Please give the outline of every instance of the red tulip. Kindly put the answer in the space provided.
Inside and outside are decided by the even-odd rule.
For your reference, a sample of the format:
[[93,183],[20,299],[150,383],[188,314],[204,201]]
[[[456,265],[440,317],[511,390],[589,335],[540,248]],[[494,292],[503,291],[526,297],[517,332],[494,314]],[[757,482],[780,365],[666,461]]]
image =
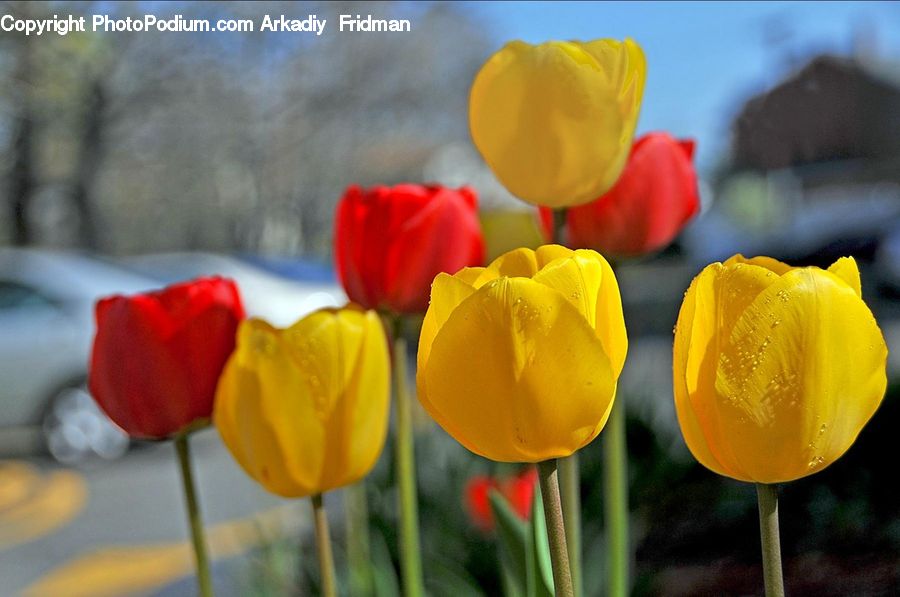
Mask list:
[[465,491],[466,506],[473,524],[482,531],[489,532],[494,528],[494,519],[489,497],[491,490],[496,490],[505,498],[514,512],[523,520],[528,520],[530,516],[537,479],[537,471],[532,467],[517,475],[499,481],[488,476],[480,475],[472,477],[467,484]]
[[522,518],[526,520],[529,518],[532,506],[536,484],[538,480],[537,469],[532,466],[516,476],[506,480],[501,486],[501,491],[508,500],[514,511]]
[[[677,140],[666,133],[648,133],[634,143],[626,166],[618,181],[609,191],[593,202],[569,209],[567,213],[567,245],[574,248],[589,248],[597,250],[606,255],[633,256],[654,252],[667,246],[698,211],[700,206],[696,175],[692,161],[695,143],[691,140]],[[545,208],[541,213],[546,228],[552,221],[552,214]]]
[[354,185],[348,188],[338,205],[336,219],[335,250],[338,273],[344,288],[351,300],[369,309],[385,309],[398,313],[424,312],[428,304],[432,279],[441,272],[454,273],[463,267],[481,265],[484,259],[484,243],[477,215],[477,197],[472,189],[465,187],[456,190],[434,185],[401,184],[393,187],[378,186],[366,190]]
[[491,477],[480,475],[471,478],[468,482],[465,491],[465,500],[468,512],[472,521],[475,526],[484,531],[488,531],[492,529],[494,525],[493,515],[490,503],[489,495],[491,490],[496,488],[496,483]]
[[160,291],[132,296],[114,296],[102,299],[96,305],[97,330],[93,345],[89,383],[91,394],[109,417],[131,436],[146,439],[162,439],[175,435],[189,426],[202,423],[211,417],[215,389],[221,372],[234,347],[237,325],[244,317],[244,311],[236,285],[230,279],[206,278],[174,285]]

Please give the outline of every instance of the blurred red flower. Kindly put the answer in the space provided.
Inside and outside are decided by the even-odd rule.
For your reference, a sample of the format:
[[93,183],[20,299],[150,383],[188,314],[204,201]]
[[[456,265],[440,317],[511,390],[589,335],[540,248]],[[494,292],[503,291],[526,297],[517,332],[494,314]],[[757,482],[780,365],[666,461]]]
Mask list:
[[91,393],[105,413],[130,436],[147,439],[162,439],[175,435],[190,425],[210,418],[216,386],[221,372],[234,347],[237,327],[245,315],[237,287],[231,280],[219,278],[204,278],[174,285],[160,291],[130,296],[113,296],[102,299],[96,305],[97,330],[92,350],[89,383]]
[[[692,162],[695,144],[693,140],[677,140],[666,133],[657,132],[644,135],[634,143],[626,166],[617,182],[609,191],[593,202],[567,210],[566,245],[572,248],[592,248],[608,256],[634,256],[654,252],[667,246],[698,211],[700,206],[696,173]],[[548,236],[552,227],[552,213],[543,207],[542,217]]]
[[513,511],[524,520],[529,520],[534,497],[535,487],[537,480],[537,471],[533,466],[517,475],[500,480],[484,475],[475,476],[470,479],[465,488],[465,500],[467,510],[474,525],[485,533],[494,529],[494,519],[489,497],[491,490],[497,490],[508,502]]
[[338,272],[342,285],[352,301],[371,309],[385,309],[398,313],[423,313],[428,305],[431,284],[435,276],[440,272],[454,273],[463,267],[482,265],[484,258],[484,243],[477,213],[477,196],[472,188],[451,189],[436,185],[401,184],[393,187],[381,186],[363,189],[355,185],[348,188],[337,207],[335,238],[335,254]]

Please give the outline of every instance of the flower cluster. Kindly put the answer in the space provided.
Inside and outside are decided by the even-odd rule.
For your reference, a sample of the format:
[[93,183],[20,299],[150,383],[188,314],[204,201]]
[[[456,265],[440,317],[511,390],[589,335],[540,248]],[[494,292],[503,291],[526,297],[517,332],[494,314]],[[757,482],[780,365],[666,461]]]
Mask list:
[[[103,299],[96,306],[97,327],[90,372],[90,391],[106,414],[134,438],[175,440],[182,465],[203,594],[210,592],[186,443],[188,434],[212,421],[235,459],[251,478],[276,495],[312,498],[321,555],[323,593],[334,596],[336,588],[321,494],[359,482],[373,468],[386,442],[393,378],[400,551],[405,594],[423,595],[417,516],[411,404],[406,390],[404,316],[423,314],[418,344],[416,380],[418,402],[440,427],[471,452],[494,461],[537,464],[511,478],[475,477],[464,490],[465,503],[476,526],[487,531],[495,525],[489,495],[498,491],[523,521],[529,519],[539,480],[547,526],[532,521],[532,534],[517,552],[531,562],[550,561],[557,596],[580,592],[580,558],[577,535],[579,482],[576,455],[608,427],[605,461],[610,593],[627,591],[627,508],[623,406],[615,394],[629,346],[618,281],[606,255],[620,259],[664,250],[701,208],[691,141],[679,141],[664,132],[634,138],[647,68],[642,50],[633,40],[588,42],[510,43],[488,59],[471,87],[469,118],[472,139],[489,167],[512,194],[540,208],[548,234],[561,243],[508,251],[487,264],[475,190],[434,185],[350,186],[337,204],[334,250],[338,274],[351,303],[341,309],[319,309],[284,330],[245,315],[236,284],[218,277],[182,283],[157,292]],[[847,452],[885,394],[887,348],[874,317],[863,300],[856,261],[844,257],[828,268],[792,267],[767,257],[736,257],[704,268],[684,295],[674,338],[674,402],[685,442],[698,461],[715,473],[759,485],[767,589],[778,595],[777,517],[772,486],[821,471]],[[561,500],[557,478],[557,460],[569,466]]]

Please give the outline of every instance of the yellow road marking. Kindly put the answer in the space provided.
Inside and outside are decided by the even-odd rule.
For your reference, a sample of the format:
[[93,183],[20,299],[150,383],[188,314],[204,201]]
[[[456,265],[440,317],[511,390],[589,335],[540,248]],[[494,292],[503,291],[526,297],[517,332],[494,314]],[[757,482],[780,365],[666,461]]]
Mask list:
[[[115,546],[104,548],[76,558],[49,573],[26,589],[23,594],[29,597],[112,597],[145,592],[162,587],[193,573],[193,555],[187,541],[141,546]],[[212,526],[206,531],[212,560],[233,557],[264,543],[277,533],[298,532],[303,525],[295,503],[274,508],[258,515]]]
[[81,476],[74,472],[65,470],[55,471],[43,476],[39,475],[35,469],[23,463],[10,462],[0,464],[0,550],[37,539],[71,522],[83,509],[87,501],[88,493],[87,484]]
[[39,475],[33,467],[23,462],[15,461],[0,462],[0,512],[22,501],[33,489],[39,480]]

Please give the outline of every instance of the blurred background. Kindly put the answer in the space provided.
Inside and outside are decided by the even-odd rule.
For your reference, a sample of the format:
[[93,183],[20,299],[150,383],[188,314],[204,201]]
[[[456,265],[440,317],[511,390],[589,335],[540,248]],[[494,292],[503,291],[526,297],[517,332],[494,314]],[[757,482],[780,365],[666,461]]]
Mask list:
[[[0,575],[6,595],[192,595],[191,566],[171,445],[132,445],[95,408],[84,387],[94,299],[105,294],[143,290],[198,275],[220,273],[237,279],[251,312],[285,325],[314,308],[344,301],[331,266],[332,214],[346,185],[432,181],[478,189],[491,250],[538,243],[535,216],[503,190],[483,164],[468,137],[466,94],[480,63],[507,40],[634,38],[645,48],[649,67],[639,132],[658,130],[696,139],[704,211],[669,250],[652,258],[621,266],[620,277],[632,347],[619,392],[628,409],[635,595],[762,594],[754,488],[716,477],[692,461],[679,435],[671,395],[671,333],[683,291],[702,266],[737,252],[769,255],[798,264],[828,265],[840,255],[854,255],[862,266],[864,293],[892,347],[900,345],[900,5],[892,3],[560,3],[0,2],[0,13],[23,18],[95,14],[222,19],[317,16],[328,21],[324,35],[285,33],[76,33],[64,36],[0,33],[0,458]],[[788,591],[797,595],[888,595],[900,593],[900,509],[891,485],[897,474],[894,430],[900,422],[900,387],[893,385],[880,410],[845,457],[825,472],[783,487],[782,532]],[[212,431],[197,435],[197,467],[220,595],[316,594],[314,560],[303,537],[308,506],[268,497],[238,470]],[[498,471],[455,444],[421,415],[418,442],[425,565],[432,595],[498,595],[494,539],[468,522],[461,489],[473,474]],[[396,591],[391,453],[387,450],[369,484],[373,539],[382,595]],[[588,594],[601,594],[603,549],[599,462],[602,437],[583,452]],[[409,33],[338,33],[338,14],[410,19]],[[897,380],[899,357],[890,356],[890,379]],[[340,508],[334,503],[340,564]]]

